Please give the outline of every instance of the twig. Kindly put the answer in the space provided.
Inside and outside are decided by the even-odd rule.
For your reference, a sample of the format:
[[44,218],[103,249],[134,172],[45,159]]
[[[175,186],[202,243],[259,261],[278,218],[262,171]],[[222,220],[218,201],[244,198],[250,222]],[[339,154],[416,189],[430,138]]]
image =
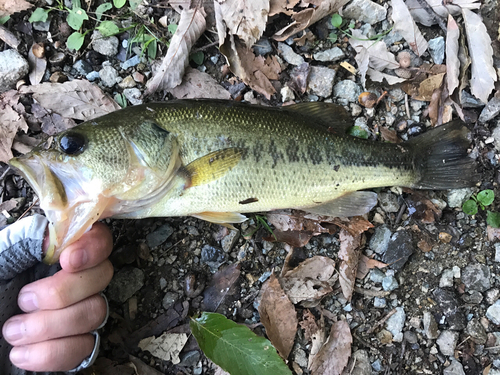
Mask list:
[[395,309],[393,309],[383,318],[379,321],[366,332],[368,334],[370,334],[374,332],[375,330],[376,329],[383,324],[393,315],[398,311]]
[[36,198],[32,204],[31,205],[31,206],[26,209],[23,213],[16,221],[20,220],[32,209],[34,205],[38,203],[38,197],[36,197]]
[[405,94],[405,106],[407,118],[409,119],[411,118],[410,113],[409,105],[408,100],[408,94]]

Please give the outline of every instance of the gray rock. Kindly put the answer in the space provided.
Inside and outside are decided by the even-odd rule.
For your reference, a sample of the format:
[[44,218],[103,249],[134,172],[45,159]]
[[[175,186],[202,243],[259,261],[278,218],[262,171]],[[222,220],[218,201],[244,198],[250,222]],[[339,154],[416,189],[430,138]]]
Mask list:
[[445,43],[444,38],[442,36],[429,40],[428,44],[429,48],[429,51],[433,60],[435,64],[442,64],[444,60],[445,50]]
[[402,35],[393,29],[385,36],[383,40],[388,48],[389,48],[397,42],[402,40],[403,39]]
[[416,344],[418,343],[418,339],[416,333],[411,331],[405,331],[403,335],[404,339],[409,343],[412,344]]
[[387,330],[393,335],[393,342],[401,342],[403,338],[402,330],[404,326],[406,315],[403,307],[396,307],[396,312],[387,320],[386,325]]
[[390,213],[395,213],[399,211],[400,207],[399,203],[398,202],[398,197],[394,194],[389,192],[387,193],[379,193],[378,196],[378,200],[380,205],[385,212]]
[[414,247],[411,233],[407,231],[396,231],[392,236],[387,249],[382,258],[382,262],[389,264],[391,268],[397,271],[401,269],[407,261],[414,251]]
[[441,353],[447,356],[453,356],[457,343],[459,337],[459,333],[455,331],[446,330],[441,333],[436,342],[440,349]]
[[453,283],[454,273],[453,269],[445,269],[442,274],[441,278],[440,279],[439,286],[442,288],[449,287],[453,287]]
[[115,274],[108,287],[106,292],[106,296],[112,300],[120,303],[124,303],[131,297],[139,290],[141,289],[144,284],[144,272],[137,268],[127,268],[122,268],[119,272]]
[[468,334],[476,344],[484,345],[486,343],[487,339],[487,333],[485,329],[478,319],[473,319],[468,322],[466,330]]
[[79,75],[86,76],[86,75],[91,73],[93,70],[92,66],[86,61],[84,60],[78,60],[73,66],[73,67]]
[[378,269],[373,269],[371,270],[370,271],[370,280],[375,283],[382,283],[382,282],[385,277],[385,273]]
[[323,97],[328,97],[331,95],[332,91],[333,82],[336,74],[335,70],[324,67],[316,66],[311,66],[310,69],[309,80],[307,88],[307,91],[313,94]]
[[155,231],[154,231],[150,233],[146,236],[146,240],[147,244],[150,248],[153,248],[158,246],[162,244],[173,234],[174,230],[170,225],[166,224],[159,226]]
[[22,78],[27,75],[29,71],[29,67],[28,63],[20,53],[13,49],[8,49],[0,53],[0,93],[7,91],[12,88],[14,88],[18,80]]
[[362,91],[361,87],[353,81],[349,80],[344,80],[337,83],[334,87],[333,92],[335,97],[348,100],[350,102],[357,102],[358,98]]
[[481,112],[481,113],[478,120],[481,122],[486,122],[496,117],[500,112],[500,98],[496,95],[492,97],[492,98],[486,105]]
[[486,312],[486,317],[492,322],[497,325],[500,325],[500,300],[497,300],[494,304],[489,307]]
[[280,91],[280,93],[282,97],[282,102],[286,102],[295,99],[295,95],[293,91],[290,87],[286,86],[284,86]]
[[141,58],[137,55],[134,55],[134,56],[127,60],[121,64],[122,69],[126,70],[127,69],[131,67],[133,67],[137,65],[141,62]]
[[106,56],[114,56],[118,53],[119,39],[115,36],[108,37],[104,37],[98,30],[94,30],[92,37],[92,46],[93,50]]
[[471,304],[480,304],[483,299],[483,297],[481,293],[476,290],[471,290],[467,293],[462,295],[462,300],[463,298],[464,302]]
[[273,49],[269,39],[265,38],[262,38],[254,44],[253,49],[256,55],[264,55],[273,51]]
[[209,245],[204,245],[201,251],[201,258],[200,260],[202,264],[206,264],[210,267],[213,272],[215,272],[225,260],[225,255],[222,249],[217,248]]
[[439,336],[439,332],[437,323],[432,314],[428,311],[424,311],[423,316],[423,326],[424,334],[425,334],[427,338],[432,340],[437,338]]
[[399,287],[399,285],[397,281],[394,277],[395,276],[386,276],[382,281],[382,286],[385,291],[392,291]]
[[436,288],[432,294],[437,305],[441,312],[445,317],[449,328],[453,330],[463,330],[466,326],[466,318],[464,313],[461,308],[462,304],[456,296],[454,291],[440,288]]
[[92,71],[85,76],[88,81],[92,82],[100,78],[99,72],[93,71]]
[[369,0],[353,0],[343,11],[343,16],[350,19],[359,20],[366,23],[372,25],[378,22],[382,21],[386,19],[387,11],[384,7],[376,3]]
[[495,246],[495,262],[500,262],[500,243],[496,243]]
[[463,107],[466,108],[477,108],[482,107],[485,105],[480,100],[476,98],[465,90],[462,90],[461,95],[461,102]]
[[[456,359],[452,358],[451,360],[451,364],[443,370],[443,375],[465,375],[465,373],[462,364],[458,361]],[[491,375],[491,371],[490,374]]]
[[200,352],[197,350],[193,350],[183,353],[182,353],[180,357],[181,361],[177,366],[186,367],[192,367],[196,365],[199,361],[201,356],[200,357]]
[[137,88],[128,88],[123,90],[123,94],[132,105],[139,105],[143,103],[142,99],[141,98],[142,94],[140,90]]
[[332,62],[337,61],[344,58],[345,56],[344,52],[339,47],[336,47],[322,51],[316,52],[313,56],[315,60],[319,61],[328,62]]
[[377,372],[380,372],[382,369],[382,365],[380,359],[378,359],[374,361],[371,365],[372,369]]
[[385,308],[387,304],[385,298],[374,297],[374,303],[373,301],[374,307],[379,308]]
[[280,42],[278,44],[278,50],[281,55],[285,61],[292,65],[298,66],[305,62],[302,56],[299,55],[293,51],[292,47],[291,47],[284,43]]
[[500,152],[500,125],[498,125],[493,129],[492,134],[491,134],[494,140],[493,144],[497,152]]
[[162,307],[166,310],[167,310],[174,305],[179,296],[177,295],[179,294],[169,291],[168,291],[163,298],[162,303]]
[[295,357],[294,359],[297,364],[302,367],[307,368],[308,364],[308,360],[306,354],[301,348],[294,350]]
[[[500,369],[497,369],[493,368],[489,371],[488,375],[500,375]],[[496,367],[500,367],[500,365],[498,366]],[[495,364],[495,361],[494,362]]]
[[51,31],[50,30],[51,19],[50,14],[46,21],[42,22],[41,21],[37,22],[33,22],[33,29],[34,29],[38,31],[45,32]]
[[371,367],[368,354],[366,350],[361,349],[354,352],[350,360],[355,364],[353,369],[352,365],[348,367],[350,370],[349,375],[371,375]]
[[490,270],[488,266],[476,263],[477,264],[471,264],[465,267],[462,273],[461,277],[462,281],[469,290],[473,290],[481,292],[485,291],[491,287],[490,282]]
[[111,66],[107,65],[106,64],[99,72],[100,79],[102,84],[107,87],[112,87],[116,84],[119,77],[118,71]]
[[227,236],[224,237],[221,241],[221,245],[224,252],[229,253],[233,248],[236,244],[239,238],[239,231],[235,230],[230,230],[230,231]]
[[449,207],[454,208],[461,208],[464,202],[468,199],[469,199],[473,192],[474,191],[470,188],[463,188],[459,189],[452,189],[448,191],[447,196],[447,200]]

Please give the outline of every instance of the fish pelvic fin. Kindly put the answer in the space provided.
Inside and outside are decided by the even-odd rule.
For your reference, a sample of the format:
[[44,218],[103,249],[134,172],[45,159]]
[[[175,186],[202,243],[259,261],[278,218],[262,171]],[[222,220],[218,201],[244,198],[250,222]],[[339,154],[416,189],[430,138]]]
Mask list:
[[299,209],[321,216],[342,217],[349,217],[361,215],[368,213],[377,203],[377,194],[370,191],[355,191],[343,195],[343,196],[316,206],[310,207],[300,207]]
[[411,187],[421,189],[450,189],[468,187],[474,186],[480,179],[480,175],[476,171],[476,162],[468,156],[467,149],[471,143],[469,139],[469,131],[465,124],[459,120],[458,119],[438,127],[408,141],[404,145],[412,150],[414,157],[414,164],[419,176],[419,180],[414,183]]
[[[231,223],[240,223],[246,221],[247,217],[243,215],[238,213],[226,212],[210,212],[206,211],[208,212],[203,212],[190,215],[192,216],[209,222],[226,226]],[[232,229],[232,226],[228,226],[228,227]]]

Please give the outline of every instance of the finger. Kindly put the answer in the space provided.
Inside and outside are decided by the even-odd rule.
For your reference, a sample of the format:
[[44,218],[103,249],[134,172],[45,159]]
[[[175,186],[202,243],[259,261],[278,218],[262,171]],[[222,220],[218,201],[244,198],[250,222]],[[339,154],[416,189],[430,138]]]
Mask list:
[[79,240],[69,246],[61,253],[60,260],[61,267],[68,272],[74,272],[94,267],[95,266],[108,258],[112,250],[112,237],[111,232],[105,224],[96,221],[90,231],[86,232]]
[[95,337],[89,333],[84,335],[74,336],[57,339],[29,345],[14,347],[10,353],[10,359],[13,364],[18,367],[30,371],[69,371],[77,366],[92,353],[95,341]]
[[58,338],[72,336],[82,334],[97,329],[105,319],[107,311],[107,303],[101,295],[95,295],[63,309],[57,310],[44,310],[12,317],[4,324],[2,332],[5,339],[13,346],[26,345]]
[[109,283],[113,274],[113,266],[109,260],[107,260],[92,268],[73,273],[62,270],[50,277],[38,280],[22,288],[18,297],[18,304],[21,309],[26,312],[30,312],[38,310],[50,310],[61,309],[83,300],[103,290]]

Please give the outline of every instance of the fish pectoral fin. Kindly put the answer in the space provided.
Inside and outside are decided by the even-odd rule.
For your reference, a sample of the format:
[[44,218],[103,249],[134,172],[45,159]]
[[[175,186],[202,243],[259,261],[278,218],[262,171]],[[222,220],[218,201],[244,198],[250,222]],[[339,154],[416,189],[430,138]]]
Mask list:
[[192,216],[209,222],[227,226],[232,229],[235,228],[227,224],[234,223],[240,223],[246,221],[247,217],[243,215],[238,213],[226,212],[202,212],[196,214],[190,215]]
[[377,194],[369,191],[355,191],[344,195],[331,201],[312,207],[303,207],[299,209],[315,214],[323,216],[342,217],[349,217],[361,215],[368,213],[377,203]]
[[221,150],[215,151],[193,161],[183,168],[180,173],[185,173],[187,181],[186,188],[206,184],[222,177],[239,163],[242,157],[243,150],[239,148],[229,148]]
[[353,120],[350,114],[340,105],[331,103],[317,102],[305,102],[283,107],[281,107],[283,110],[296,112],[305,115],[311,119],[311,124],[308,126],[319,127],[332,133],[341,134],[345,134],[349,128],[353,126]]

